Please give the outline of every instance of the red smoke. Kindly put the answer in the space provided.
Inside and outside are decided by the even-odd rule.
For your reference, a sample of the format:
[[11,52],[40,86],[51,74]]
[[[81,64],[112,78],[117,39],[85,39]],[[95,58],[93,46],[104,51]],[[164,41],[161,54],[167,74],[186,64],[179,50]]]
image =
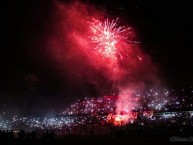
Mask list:
[[[104,74],[108,79],[114,79],[112,74],[114,66],[114,62],[110,59],[103,58],[93,47],[90,41],[89,37],[91,34],[89,24],[89,22],[92,22],[93,18],[103,21],[107,18],[107,14],[103,12],[99,11],[93,6],[87,5],[79,2],[75,2],[68,4],[60,3],[55,1],[55,7],[56,9],[55,14],[52,19],[55,21],[54,28],[54,33],[49,39],[49,47],[50,55],[55,61],[61,65],[58,67],[64,67],[65,69],[69,69],[70,72],[79,75],[86,71],[84,67],[92,67]],[[119,52],[122,56],[122,58],[118,58],[117,62],[116,67],[118,67],[116,76],[121,82],[121,78],[124,84],[125,82],[125,77],[127,77],[127,82],[132,83],[137,81],[141,82],[144,81],[156,73],[156,69],[150,59],[147,55],[143,53],[139,47],[140,44],[134,42],[128,45],[123,49],[119,49]],[[131,28],[129,35],[128,41],[135,41],[135,31]],[[151,76],[149,75],[151,71]]]
[[[131,96],[128,90],[131,91],[135,89],[142,89],[148,85],[156,85],[160,83],[157,77],[158,71],[148,55],[143,52],[140,47],[140,43],[135,42],[136,35],[133,29],[130,30],[128,40],[129,42],[127,46],[121,45],[117,47],[127,47],[123,49],[119,49],[119,53],[121,53],[121,57],[117,57],[115,66],[115,60],[107,58],[102,57],[93,47],[92,43],[90,41],[91,31],[89,25],[93,20],[93,19],[103,21],[108,17],[106,13],[98,10],[93,6],[79,2],[75,2],[68,4],[57,2],[55,2],[55,13],[52,18],[54,22],[53,29],[54,34],[50,37],[48,41],[48,45],[50,57],[55,63],[59,70],[67,70],[70,77],[75,77],[77,82],[82,81],[86,81],[95,84],[97,87],[96,77],[100,76],[104,76],[105,80],[102,82],[110,81],[116,81],[118,86],[120,95],[117,101],[117,113],[121,111],[120,109],[126,110],[128,112],[132,110],[132,107],[137,107],[137,103],[128,103]],[[101,86],[98,86],[97,89],[103,88],[104,90],[105,85]]]

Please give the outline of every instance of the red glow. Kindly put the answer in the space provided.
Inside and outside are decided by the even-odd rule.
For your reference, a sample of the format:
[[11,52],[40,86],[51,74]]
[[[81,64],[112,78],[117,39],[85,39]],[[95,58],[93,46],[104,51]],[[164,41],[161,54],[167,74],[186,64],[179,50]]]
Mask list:
[[129,123],[133,123],[133,121],[137,119],[137,112],[130,112],[126,114],[123,114],[119,115],[121,114],[115,115],[114,116],[111,112],[107,117],[107,122],[110,123],[111,123],[116,126],[120,126],[125,125]]
[[[147,57],[142,53],[139,47],[139,44],[136,40],[136,36],[134,30],[129,26],[125,23],[121,23],[121,20],[117,19],[104,19],[108,16],[103,12],[96,10],[94,7],[78,2],[67,4],[56,2],[56,13],[54,18],[55,26],[52,28],[56,30],[46,42],[50,42],[48,44],[49,52],[48,57],[53,59],[54,57],[53,67],[57,67],[65,70],[69,69],[70,74],[69,77],[73,76],[78,76],[78,78],[83,78],[82,75],[85,75],[85,71],[89,73],[93,73],[91,71],[87,71],[86,70],[90,70],[89,67],[93,67],[109,80],[117,80],[121,81],[126,77],[129,82],[137,81],[141,81],[147,73],[144,73],[144,67],[148,67],[152,64],[145,64],[149,62]],[[92,81],[93,77],[83,77],[88,78]],[[64,72],[61,69],[60,72]],[[88,75],[93,76],[89,74]]]
[[[116,106],[116,115],[121,115],[120,118],[115,118],[116,122],[126,122],[133,118],[132,111],[133,107],[138,107],[139,99],[132,97],[132,92],[135,88],[143,88],[146,82],[151,83],[157,82],[157,68],[155,68],[150,58],[143,52],[141,50],[138,44],[135,40],[135,34],[134,30],[119,23],[118,19],[115,20],[103,19],[107,17],[105,13],[100,11],[89,5],[83,3],[77,2],[67,4],[56,2],[56,11],[53,20],[55,23],[53,27],[54,31],[46,42],[49,49],[48,59],[51,60],[52,68],[56,68],[61,75],[65,74],[65,77],[69,79],[69,85],[72,81],[72,88],[77,85],[85,84],[89,86],[91,84],[96,87],[96,91],[101,92],[109,91],[110,83],[118,82],[119,97],[117,97]],[[127,112],[123,114],[120,112]]]

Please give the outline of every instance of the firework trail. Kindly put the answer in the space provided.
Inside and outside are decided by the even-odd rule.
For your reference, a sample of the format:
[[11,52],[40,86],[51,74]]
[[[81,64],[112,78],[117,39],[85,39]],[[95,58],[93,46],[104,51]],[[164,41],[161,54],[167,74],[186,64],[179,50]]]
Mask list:
[[129,46],[131,41],[129,41],[130,30],[131,28],[130,27],[120,26],[119,23],[118,18],[114,20],[111,20],[107,19],[103,21],[98,20],[93,18],[89,25],[91,32],[91,36],[89,37],[93,47],[103,58],[108,58],[106,59],[110,60],[112,70],[113,86],[113,93],[111,94],[116,94],[115,88],[116,88],[115,80],[116,80],[120,68],[118,64],[118,59],[123,59],[123,57],[122,53],[124,52],[128,52]]

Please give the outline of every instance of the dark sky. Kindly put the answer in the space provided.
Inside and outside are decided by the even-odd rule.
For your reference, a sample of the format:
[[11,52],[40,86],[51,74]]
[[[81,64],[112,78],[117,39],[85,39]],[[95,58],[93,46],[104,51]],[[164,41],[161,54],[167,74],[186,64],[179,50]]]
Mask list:
[[[0,90],[1,104],[6,103],[10,104],[12,107],[25,104],[24,106],[29,108],[37,102],[37,104],[48,103],[47,109],[52,110],[52,107],[60,102],[58,106],[62,106],[62,105],[73,99],[63,96],[75,96],[78,94],[86,95],[82,90],[87,90],[88,94],[96,94],[93,86],[83,85],[83,87],[78,86],[81,84],[75,84],[69,87],[68,84],[61,81],[65,76],[60,76],[58,72],[48,64],[43,52],[44,45],[38,44],[40,41],[52,32],[46,32],[51,25],[50,17],[54,8],[49,0],[20,0],[18,1],[8,1],[0,4],[1,16],[0,32],[1,36],[0,68]],[[174,2],[149,0],[145,1],[129,0],[98,0],[94,1],[88,0],[86,2],[93,4],[99,9],[105,9],[111,15],[123,17],[137,30],[138,34],[143,50],[147,52],[153,59],[155,63],[159,64],[161,73],[163,74],[168,85],[172,87],[180,87],[193,85],[193,59],[192,55],[193,41],[193,11],[191,1],[182,0],[184,1]],[[83,88],[86,86],[89,88],[87,89]],[[53,103],[48,104],[49,101]]]

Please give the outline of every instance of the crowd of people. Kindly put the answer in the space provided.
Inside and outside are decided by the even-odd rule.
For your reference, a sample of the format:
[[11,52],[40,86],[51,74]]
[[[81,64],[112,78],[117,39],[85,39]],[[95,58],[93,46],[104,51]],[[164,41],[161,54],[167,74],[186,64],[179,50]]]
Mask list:
[[[86,126],[106,126],[110,124],[107,121],[107,115],[110,113],[115,112],[116,106],[116,96],[104,96],[106,97],[94,98],[86,98],[82,100],[79,100],[72,104],[59,115],[55,117],[41,118],[21,117],[15,116],[10,119],[0,119],[0,130],[9,130],[16,129],[14,130],[22,129],[28,131],[32,131],[37,129],[42,130],[57,130],[68,129],[73,127]],[[137,117],[132,123],[133,124],[145,126],[148,125],[162,125],[169,126],[176,125],[181,126],[179,130],[183,130],[187,126],[192,126],[193,122],[193,110],[192,106],[193,98],[193,88],[185,90],[185,89],[175,91],[175,90],[168,91],[167,89],[159,90],[151,90],[143,92],[134,91],[132,99],[141,103],[139,107],[132,110],[137,113]],[[129,121],[128,124],[131,124]]]
[[[182,111],[193,110],[193,88],[190,88],[186,89],[178,90],[158,89],[152,89],[145,91],[133,91],[127,101],[130,102],[137,103],[137,107],[133,106],[132,110],[137,112],[149,110],[158,111],[175,111],[179,110]],[[90,98],[85,98],[82,100],[78,100],[74,103],[72,104],[62,112],[62,115],[92,115],[90,114],[99,115],[106,115],[113,112],[116,112],[116,100],[117,100],[119,96],[104,96],[106,97]]]

